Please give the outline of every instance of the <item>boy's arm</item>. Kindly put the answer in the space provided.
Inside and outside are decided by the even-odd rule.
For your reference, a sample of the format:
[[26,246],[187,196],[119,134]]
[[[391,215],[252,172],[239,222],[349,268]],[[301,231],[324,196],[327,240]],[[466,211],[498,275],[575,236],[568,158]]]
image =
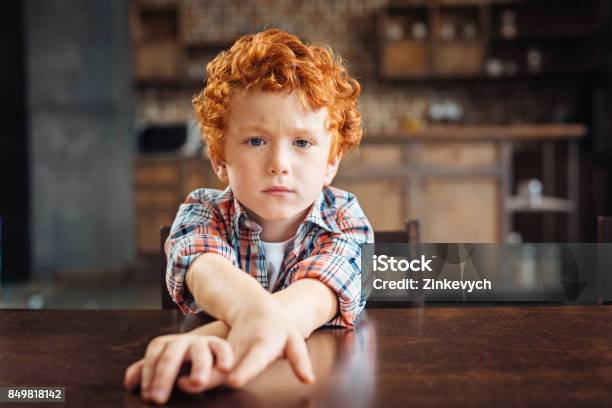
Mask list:
[[222,321],[218,320],[205,324],[194,329],[188,332],[192,334],[205,335],[216,336],[221,338],[226,339],[229,332],[229,326]]
[[252,277],[233,265],[225,257],[212,253],[207,253],[198,257],[190,267],[186,276],[187,287],[194,296],[197,304],[213,316],[233,327],[239,314],[249,310],[255,314],[259,312],[273,311],[278,304],[283,312],[297,328],[303,338],[308,337],[313,331],[327,322],[336,315],[338,308],[338,301],[334,291],[317,279],[300,279],[285,289],[271,295]]
[[333,290],[319,280],[307,278],[298,280],[286,288],[278,292],[273,295],[287,315],[291,317],[297,328],[304,338],[309,337],[312,332],[331,320],[338,313],[338,300],[337,296]]
[[[354,264],[349,260],[321,263],[322,257],[336,257],[339,243],[329,239],[316,251],[317,255],[300,263],[298,270],[300,276],[289,287],[272,295],[265,291],[254,278],[235,267],[225,257],[212,253],[202,254],[193,262],[186,277],[186,283],[198,302],[214,316],[234,322],[231,326],[220,320],[195,329],[191,333],[227,337],[235,348],[236,356],[243,359],[228,380],[230,385],[241,386],[260,372],[283,351],[299,378],[310,383],[313,377],[303,338],[308,337],[312,331],[324,324],[337,314],[339,289],[330,283],[329,274],[343,275],[342,271],[334,270],[339,263],[346,267],[345,263]],[[321,267],[312,274],[314,264]],[[248,305],[242,311],[240,305]]]
[[[151,342],[144,358],[128,367],[125,373],[124,384],[127,389],[132,389],[142,381],[141,391],[143,398],[161,403],[166,402],[183,360],[186,346],[191,353],[190,358],[198,360],[197,364],[192,359],[192,372],[189,377],[179,378],[178,384],[185,392],[198,393],[227,381],[227,374],[219,369],[223,366],[227,367],[233,353],[223,352],[225,364],[217,363],[207,368],[212,363],[208,353],[214,351],[217,358],[223,349],[222,343],[216,342],[217,346],[213,348],[213,339],[208,340],[212,348],[207,351],[201,349],[203,342],[197,351],[191,348],[196,346],[194,339],[186,342],[184,336],[163,336],[166,347],[158,347],[157,353],[151,352],[155,340],[159,343],[160,337]],[[318,280],[304,279],[294,283],[288,288],[272,295],[285,313],[296,318],[296,320],[303,323],[298,328],[303,337],[307,337],[311,331],[326,321],[336,313],[335,294]],[[226,338],[230,332],[229,326],[220,320],[196,328],[185,335],[215,336]],[[252,359],[250,364],[242,366],[239,380],[244,382],[261,371]],[[268,358],[272,361],[276,358],[276,354],[255,353],[255,357],[265,363]],[[295,299],[306,299],[306,302],[300,302]]]
[[365,299],[362,295],[361,254],[361,245],[374,242],[373,230],[370,224],[354,196],[349,193],[345,201],[338,209],[336,213],[336,230],[323,230],[317,235],[312,243],[312,249],[307,257],[299,262],[292,270],[292,283],[290,287],[305,279],[318,281],[330,289],[336,297],[337,312],[332,319],[322,322],[331,325],[352,327],[365,305]]
[[211,315],[233,327],[236,320],[245,310],[255,312],[265,311],[269,308],[273,309],[275,305],[269,293],[252,277],[233,265],[224,257],[216,253],[208,252],[200,255],[192,262],[187,271],[185,278],[187,288],[193,296],[198,306]]
[[[337,312],[338,307],[335,293],[326,285],[315,279],[303,279],[298,281],[286,288],[273,294],[273,298],[277,301],[285,314],[292,317],[297,328],[304,338],[309,337],[312,332],[330,320]],[[205,335],[213,335],[223,338],[227,338],[230,328],[225,322],[218,320],[199,327],[191,331],[191,333]]]
[[[364,300],[361,295],[361,244],[374,242],[372,228],[354,196],[350,195],[345,204],[338,210],[336,222],[340,231],[332,233],[327,231],[319,235],[314,243],[314,248],[306,259],[301,260],[292,272],[292,284],[276,296],[277,300],[282,300],[282,308],[296,326],[303,337],[307,337],[312,331],[329,321],[340,312],[332,323],[351,327],[364,305]],[[228,323],[231,327],[240,314],[264,312],[270,307],[274,310],[274,303],[269,293],[251,276],[245,273],[220,254],[207,252],[201,255],[193,261],[186,274],[185,283],[198,304],[214,316]]]
[[255,376],[280,355],[286,356],[294,371],[301,380],[308,383],[315,381],[300,325],[296,325],[293,318],[285,313],[280,304],[252,277],[231,264],[225,257],[214,253],[204,253],[194,260],[188,269],[185,279],[187,287],[194,297],[197,304],[210,314],[226,323],[230,328],[228,339],[234,350],[238,363],[228,378],[228,385],[239,387],[243,385]]

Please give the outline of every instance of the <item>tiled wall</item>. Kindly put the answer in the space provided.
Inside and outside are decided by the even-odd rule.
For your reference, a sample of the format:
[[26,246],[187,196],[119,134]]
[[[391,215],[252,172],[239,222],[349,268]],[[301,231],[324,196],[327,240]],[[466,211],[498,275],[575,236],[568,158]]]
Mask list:
[[[494,124],[562,121],[576,120],[582,101],[577,83],[568,83],[561,80],[548,79],[543,84],[533,80],[457,80],[398,83],[386,83],[380,80],[377,73],[378,68],[376,14],[387,5],[387,0],[261,0],[255,1],[233,0],[141,0],[141,4],[177,4],[181,14],[180,38],[186,43],[222,41],[267,27],[278,27],[296,34],[307,42],[324,42],[347,60],[350,72],[361,82],[363,89],[361,104],[365,127],[371,135],[386,130],[402,129],[407,123],[428,122],[428,109],[431,104],[449,101],[459,104],[463,111],[462,124]],[[182,122],[192,118],[190,98],[193,91],[147,88],[139,91],[138,117],[141,122]],[[202,75],[206,64],[202,61],[192,62],[188,72]]]

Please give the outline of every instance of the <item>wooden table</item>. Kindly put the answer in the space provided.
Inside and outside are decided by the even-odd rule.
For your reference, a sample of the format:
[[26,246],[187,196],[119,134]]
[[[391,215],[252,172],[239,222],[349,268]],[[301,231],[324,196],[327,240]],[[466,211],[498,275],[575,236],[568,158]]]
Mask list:
[[[612,306],[581,306],[543,307],[489,307],[402,309],[369,309],[363,316],[356,330],[319,330],[307,341],[318,382],[312,386],[299,385],[285,361],[279,361],[241,391],[221,389],[193,397],[175,392],[168,405],[173,406],[325,406],[436,406],[612,406]],[[0,310],[0,386],[66,386],[66,406],[83,407],[145,406],[136,395],[124,391],[121,384],[125,367],[142,356],[148,340],[157,335],[189,330],[202,322],[199,318],[182,316],[177,311]]]

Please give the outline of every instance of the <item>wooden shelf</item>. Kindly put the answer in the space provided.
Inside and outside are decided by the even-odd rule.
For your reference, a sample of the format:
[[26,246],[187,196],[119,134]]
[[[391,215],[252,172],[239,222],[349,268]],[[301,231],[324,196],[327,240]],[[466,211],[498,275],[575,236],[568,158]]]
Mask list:
[[521,33],[514,37],[510,38],[506,38],[499,34],[495,34],[491,35],[491,41],[497,45],[522,43],[551,42],[566,42],[572,40],[583,40],[587,38],[595,37],[603,35],[603,27],[598,26],[588,27],[574,26],[576,27],[567,27],[562,30],[544,30],[536,32]]
[[208,41],[192,42],[187,43],[185,46],[188,52],[195,52],[202,51],[217,52],[223,49],[228,49],[233,43],[237,39],[234,38],[230,39],[221,39]]
[[580,124],[526,124],[520,125],[474,126],[450,125],[442,125],[428,126],[421,129],[410,131],[383,132],[364,138],[364,143],[376,143],[404,141],[410,139],[437,141],[451,141],[455,140],[466,141],[521,140],[548,140],[581,138],[587,134],[587,126]]
[[176,11],[178,4],[177,6],[178,0],[158,1],[145,1],[141,0],[136,2],[138,10],[147,12],[148,11],[165,11],[169,10],[172,11]]
[[552,212],[569,213],[575,211],[575,205],[571,200],[562,198],[544,196],[539,199],[529,199],[529,197],[517,196],[513,196],[506,199],[506,207],[508,211],[514,212],[533,213]]
[[[594,0],[584,7],[578,2],[563,2],[563,7],[553,8],[553,1],[432,0],[409,5],[392,3],[379,16],[380,79],[384,81],[407,82],[426,80],[432,81],[501,80],[507,79],[527,80],[566,76],[585,76],[596,75],[604,66],[604,61],[599,56],[604,46],[605,27],[599,11],[604,0]],[[519,65],[519,73],[515,75],[488,76],[485,72],[486,62],[492,59],[513,61]],[[516,19],[517,37],[505,38],[500,33],[500,13],[507,9],[513,9],[517,15]],[[541,64],[540,71],[532,76],[524,66],[528,47],[535,44],[540,48]],[[427,28],[427,38],[419,42],[409,40],[412,24],[417,21],[425,23]],[[390,32],[399,33],[397,38],[390,39],[384,32],[389,24],[399,26]],[[473,39],[463,38],[461,34],[470,25]],[[454,38],[447,40],[441,37],[443,32]],[[579,62],[565,65],[564,61]]]
[[457,86],[464,85],[469,85],[475,82],[485,82],[489,85],[494,85],[497,83],[531,81],[535,81],[531,86],[535,87],[539,84],[574,81],[574,82],[587,81],[602,74],[604,70],[584,71],[572,70],[574,71],[562,71],[533,73],[533,74],[525,72],[512,75],[491,76],[483,72],[477,75],[439,75],[383,77],[379,78],[379,80],[389,85],[408,85],[428,83],[437,84],[437,83],[444,84],[455,82]]

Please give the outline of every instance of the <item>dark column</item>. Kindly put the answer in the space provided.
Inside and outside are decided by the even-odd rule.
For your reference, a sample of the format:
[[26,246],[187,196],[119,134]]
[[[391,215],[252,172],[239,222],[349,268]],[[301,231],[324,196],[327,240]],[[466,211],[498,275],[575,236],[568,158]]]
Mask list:
[[133,104],[131,50],[128,13],[130,2],[121,0],[27,0],[25,9],[27,38],[26,49],[27,68],[32,200],[32,254],[34,275],[40,278],[61,270],[121,269],[133,260],[132,179],[131,163],[135,143],[132,133]]
[[26,280],[30,272],[29,213],[29,195],[28,188],[29,170],[27,150],[28,146],[26,132],[26,86],[24,72],[24,40],[23,3],[18,1],[5,3],[0,14],[0,48],[3,54],[3,60],[0,66],[0,109],[2,115],[0,122],[0,241],[0,275],[2,283]]

